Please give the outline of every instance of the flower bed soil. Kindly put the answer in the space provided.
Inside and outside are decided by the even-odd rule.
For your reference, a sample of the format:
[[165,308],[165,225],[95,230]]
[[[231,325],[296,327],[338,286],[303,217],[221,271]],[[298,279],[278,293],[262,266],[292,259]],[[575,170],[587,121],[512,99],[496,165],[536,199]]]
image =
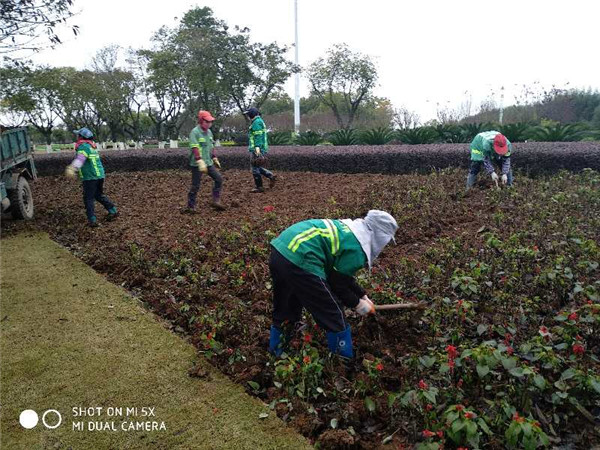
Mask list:
[[[537,179],[517,178],[514,188],[496,192],[484,178],[467,195],[463,192],[466,171],[448,170],[426,176],[287,172],[275,189],[264,194],[250,194],[252,179],[249,171],[224,170],[224,202],[229,209],[217,213],[208,206],[211,185],[204,178],[200,194],[200,215],[181,215],[190,179],[186,171],[108,173],[105,189],[122,214],[116,222],[102,221],[99,229],[86,228],[79,183],[48,175],[34,184],[37,213],[34,224],[3,220],[4,235],[32,226],[43,230],[112,281],[125,286],[170,323],[174,331],[186,336],[225,373],[268,403],[278,415],[325,448],[376,448],[390,442],[397,448],[419,443],[426,448],[484,445],[497,450],[508,445],[507,432],[526,425],[534,438],[591,447],[600,444],[597,426],[600,402],[599,274],[600,176],[594,171]],[[376,303],[425,301],[429,307],[425,313],[385,312],[362,319],[349,311],[357,358],[346,364],[328,355],[324,335],[307,316],[308,328],[295,333],[285,359],[275,360],[267,352],[272,295],[268,267],[269,241],[290,224],[303,219],[359,217],[373,207],[391,212],[400,225],[395,244],[386,248],[371,273],[361,272],[358,277]],[[519,446],[525,436],[515,432]]]

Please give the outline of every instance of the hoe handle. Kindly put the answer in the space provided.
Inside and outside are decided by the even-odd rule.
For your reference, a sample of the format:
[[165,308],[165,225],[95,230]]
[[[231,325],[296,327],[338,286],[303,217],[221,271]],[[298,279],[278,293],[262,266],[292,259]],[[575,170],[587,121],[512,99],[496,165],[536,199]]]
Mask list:
[[420,303],[407,303],[393,304],[375,305],[375,310],[397,310],[401,309],[406,310],[421,310],[426,309],[426,304],[422,302]]

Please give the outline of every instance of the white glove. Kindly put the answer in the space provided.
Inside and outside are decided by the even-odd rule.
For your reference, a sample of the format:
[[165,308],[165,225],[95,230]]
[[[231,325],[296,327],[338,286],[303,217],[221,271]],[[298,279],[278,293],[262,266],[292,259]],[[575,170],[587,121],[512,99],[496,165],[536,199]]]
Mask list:
[[492,180],[497,183],[498,182],[498,178],[499,178],[497,174],[494,171],[491,175]]
[[65,176],[67,176],[69,178],[75,178],[77,173],[77,169],[71,165],[68,165],[65,170]]
[[506,185],[508,180],[508,178],[506,174],[503,174],[501,178],[502,184]]
[[256,156],[260,156],[260,154],[261,152],[259,147],[255,147],[255,148],[254,152]]
[[368,295],[364,295],[363,297],[359,299],[359,304],[355,307],[355,311],[362,316],[364,316],[368,314],[374,314],[375,310],[373,302],[366,296]]
[[199,170],[203,173],[207,173],[208,171],[208,169],[206,163],[201,159],[198,160],[198,164]]

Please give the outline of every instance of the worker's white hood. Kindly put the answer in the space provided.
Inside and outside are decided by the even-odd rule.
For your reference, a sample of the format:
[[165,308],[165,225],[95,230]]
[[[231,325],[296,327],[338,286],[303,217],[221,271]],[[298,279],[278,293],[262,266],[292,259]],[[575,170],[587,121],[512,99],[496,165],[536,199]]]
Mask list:
[[371,268],[374,259],[379,255],[382,250],[393,238],[398,226],[396,221],[389,213],[379,210],[370,210],[364,219],[345,219],[341,221],[348,226],[360,243],[363,250],[367,257],[369,268]]

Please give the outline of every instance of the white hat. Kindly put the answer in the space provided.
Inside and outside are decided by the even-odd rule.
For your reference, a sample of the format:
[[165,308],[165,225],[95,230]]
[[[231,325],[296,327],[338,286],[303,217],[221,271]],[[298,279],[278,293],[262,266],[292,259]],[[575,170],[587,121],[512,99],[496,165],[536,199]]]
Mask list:
[[341,221],[348,226],[359,242],[367,258],[370,269],[373,261],[390,241],[394,239],[394,235],[398,228],[397,222],[389,213],[379,210],[370,210],[364,219],[345,219]]

